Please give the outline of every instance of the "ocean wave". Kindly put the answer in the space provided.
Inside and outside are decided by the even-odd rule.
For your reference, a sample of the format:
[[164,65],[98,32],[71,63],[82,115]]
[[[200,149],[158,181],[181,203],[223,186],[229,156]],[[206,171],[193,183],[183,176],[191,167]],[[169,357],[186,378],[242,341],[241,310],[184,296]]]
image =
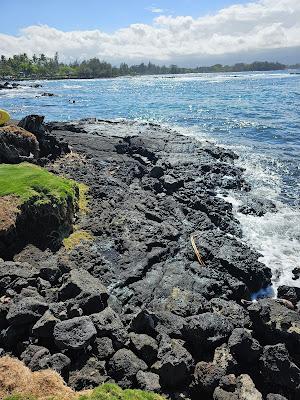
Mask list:
[[84,87],[81,85],[80,85],[72,84],[74,85],[70,84],[63,84],[62,87],[64,89],[80,89]]

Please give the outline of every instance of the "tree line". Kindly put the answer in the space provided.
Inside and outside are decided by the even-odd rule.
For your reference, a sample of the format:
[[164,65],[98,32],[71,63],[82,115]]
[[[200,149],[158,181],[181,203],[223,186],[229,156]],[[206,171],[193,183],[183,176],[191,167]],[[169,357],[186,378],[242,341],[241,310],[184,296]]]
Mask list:
[[185,68],[173,64],[168,66],[162,65],[156,65],[150,62],[130,66],[126,63],[122,63],[118,66],[113,66],[109,63],[95,58],[79,62],[65,63],[59,61],[58,53],[53,57],[48,57],[44,54],[29,56],[25,53],[8,57],[1,55],[0,62],[0,77],[5,78],[11,77],[16,79],[29,78],[27,79],[42,78],[108,78],[122,76],[173,74],[198,73],[224,72],[259,71],[282,70],[288,67],[286,65],[276,62],[262,62],[256,61],[250,64],[240,63],[231,66],[227,65],[217,64],[207,67]]

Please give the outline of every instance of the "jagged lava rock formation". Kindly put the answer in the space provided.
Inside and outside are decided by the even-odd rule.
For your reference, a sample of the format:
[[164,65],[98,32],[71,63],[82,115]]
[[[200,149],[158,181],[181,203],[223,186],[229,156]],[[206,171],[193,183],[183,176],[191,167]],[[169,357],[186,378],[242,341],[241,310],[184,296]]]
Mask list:
[[282,303],[272,298],[245,305],[242,300],[249,300],[252,293],[271,284],[271,271],[259,261],[260,255],[243,242],[241,228],[233,214],[231,205],[217,195],[229,189],[246,192],[250,203],[243,211],[261,214],[272,208],[268,202],[251,200],[251,189],[243,177],[243,171],[233,164],[237,156],[229,150],[182,135],[154,124],[87,120],[79,122],[47,124],[52,136],[69,144],[72,154],[47,164],[47,169],[89,185],[89,212],[78,217],[77,228],[91,235],[92,240],[84,240],[68,252],[63,246],[58,252],[42,251],[31,245],[14,255],[13,260],[0,263],[0,317],[2,353],[17,356],[33,370],[53,368],[76,390],[93,387],[112,379],[123,387],[135,387],[160,392],[173,398],[254,400],[265,399],[298,399],[300,387],[300,319],[298,311],[290,302]]

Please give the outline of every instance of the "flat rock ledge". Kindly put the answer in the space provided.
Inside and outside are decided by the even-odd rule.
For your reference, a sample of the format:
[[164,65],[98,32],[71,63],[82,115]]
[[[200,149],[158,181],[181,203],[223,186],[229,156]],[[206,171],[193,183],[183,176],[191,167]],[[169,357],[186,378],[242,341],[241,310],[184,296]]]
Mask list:
[[236,154],[226,149],[182,135],[157,125],[120,121],[83,120],[70,123],[51,123],[46,127],[56,139],[68,143],[73,152],[46,165],[49,170],[86,184],[89,188],[89,212],[78,217],[77,228],[90,234],[93,240],[84,240],[68,252],[63,248],[54,253],[49,250],[41,251],[30,244],[10,261],[0,261],[0,352],[20,358],[33,370],[52,368],[60,373],[69,385],[76,389],[91,388],[107,381],[116,381],[120,386],[153,390],[173,398],[226,400],[298,399],[300,395],[300,338],[299,291],[285,288],[283,292],[285,300],[262,299],[254,303],[250,302],[251,294],[270,285],[271,271],[259,261],[260,255],[243,241],[241,227],[233,214],[231,205],[220,197],[230,189],[246,199],[244,211],[262,215],[274,206],[252,197],[250,187],[244,179],[242,170],[235,165]]

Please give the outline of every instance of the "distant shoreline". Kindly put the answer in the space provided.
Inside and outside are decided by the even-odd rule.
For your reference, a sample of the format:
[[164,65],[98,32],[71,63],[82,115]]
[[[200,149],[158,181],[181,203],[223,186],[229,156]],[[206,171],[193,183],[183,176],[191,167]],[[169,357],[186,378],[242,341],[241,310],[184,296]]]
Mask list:
[[292,75],[296,75],[300,74],[300,72],[291,72],[294,71],[298,71],[300,68],[287,68],[285,69],[260,70],[242,71],[220,71],[198,72],[186,72],[178,73],[170,74],[172,73],[164,74],[144,74],[128,75],[124,75],[105,77],[78,77],[58,76],[48,77],[44,76],[40,77],[24,77],[20,78],[16,77],[0,77],[0,81],[16,82],[19,81],[35,81],[46,80],[50,81],[55,80],[87,80],[104,79],[108,79],[125,78],[123,77],[132,78],[138,78],[144,76],[163,76],[171,79],[177,75],[206,74],[230,74],[234,73],[235,74],[261,72],[261,73],[270,72],[277,72],[275,71],[281,72],[283,71],[288,72]]

